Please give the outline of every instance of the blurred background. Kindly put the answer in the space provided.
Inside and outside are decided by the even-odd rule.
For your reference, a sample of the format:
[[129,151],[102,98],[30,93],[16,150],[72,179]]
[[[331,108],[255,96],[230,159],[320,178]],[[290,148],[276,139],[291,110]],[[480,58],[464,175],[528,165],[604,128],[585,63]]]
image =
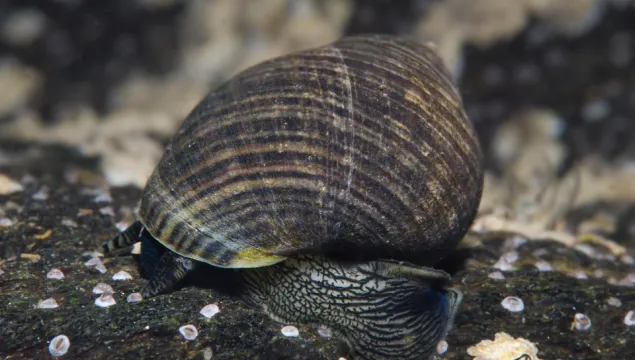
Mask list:
[[[526,194],[532,198],[576,167],[575,196],[579,206],[608,202],[630,204],[635,200],[635,187],[632,183],[635,148],[635,110],[635,76],[633,70],[635,37],[635,0],[172,0],[7,0],[0,2],[0,143],[61,144],[97,160],[108,184],[142,186],[161,155],[165,143],[195,104],[209,91],[239,71],[262,60],[293,51],[326,44],[346,34],[379,33],[409,35],[423,42],[433,41],[461,89],[468,113],[477,128],[487,157],[488,173],[483,209],[519,201],[518,190],[512,196],[494,191],[501,182],[512,182],[517,189],[533,189]],[[16,160],[0,151],[0,165]]]

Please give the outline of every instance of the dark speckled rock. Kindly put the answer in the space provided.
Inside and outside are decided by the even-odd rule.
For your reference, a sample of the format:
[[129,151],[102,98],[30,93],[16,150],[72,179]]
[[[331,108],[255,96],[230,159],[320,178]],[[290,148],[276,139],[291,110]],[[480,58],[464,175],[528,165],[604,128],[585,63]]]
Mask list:
[[[117,232],[115,225],[137,201],[141,191],[133,188],[111,189],[112,203],[95,203],[94,196],[81,181],[99,178],[89,176],[93,163],[63,149],[32,147],[47,155],[25,158],[16,164],[0,167],[1,172],[18,179],[28,174],[34,177],[24,191],[0,197],[0,205],[14,222],[13,226],[0,229],[0,240],[3,248],[22,255],[10,260],[0,260],[0,266],[5,272],[0,278],[0,353],[14,359],[45,358],[48,354],[48,343],[55,335],[66,334],[72,343],[67,358],[117,359],[134,357],[159,359],[190,358],[203,359],[205,348],[211,348],[215,359],[338,359],[338,344],[333,340],[321,338],[315,328],[299,326],[300,337],[288,339],[279,333],[283,325],[273,322],[265,315],[243,307],[237,300],[218,290],[187,287],[171,294],[136,303],[126,303],[126,296],[143,286],[134,256],[124,255],[103,260],[108,272],[103,274],[83,264],[91,256],[83,254]],[[588,272],[601,268],[608,274],[625,274],[634,270],[632,266],[595,261],[558,244],[531,242],[519,247],[518,271],[506,272],[504,281],[487,277],[500,254],[500,242],[490,240],[484,247],[469,251],[469,265],[454,273],[455,282],[465,293],[465,299],[455,327],[447,339],[450,346],[445,359],[464,359],[467,348],[502,331],[537,343],[542,359],[602,359],[635,358],[635,328],[623,324],[623,317],[629,309],[635,309],[635,287],[608,285],[605,279],[578,279],[559,272],[539,272],[532,267],[535,249],[547,249],[553,264],[576,264]],[[96,307],[91,289],[100,281],[112,285],[117,304],[108,308]],[[592,320],[592,328],[586,332],[572,331],[570,325],[576,312],[587,314]],[[520,313],[510,313],[500,305],[501,300],[510,295],[522,298],[526,309]],[[179,326],[191,323],[198,328],[199,336],[193,341],[185,341],[178,331]],[[222,311],[209,320],[198,313],[208,303],[217,303]],[[56,309],[35,309],[38,302],[51,296],[61,305]],[[24,148],[2,144],[1,149],[15,158],[25,156]],[[83,178],[75,184],[67,182],[69,169],[83,169]],[[135,278],[130,281],[112,281],[112,274],[125,269]],[[60,268],[66,276],[63,280],[46,279],[46,273],[53,268]],[[45,185],[51,190],[47,200],[34,200],[31,196]],[[609,306],[606,302],[609,297],[621,299],[622,307]],[[99,210],[107,206],[114,210],[115,216],[101,214]],[[458,254],[448,261],[456,265],[466,254]],[[93,214],[79,216],[79,209],[93,209]],[[62,225],[63,219],[76,221],[77,227]],[[23,254],[39,254],[41,258],[35,260]],[[37,240],[36,235],[41,237],[51,228],[50,236]]]

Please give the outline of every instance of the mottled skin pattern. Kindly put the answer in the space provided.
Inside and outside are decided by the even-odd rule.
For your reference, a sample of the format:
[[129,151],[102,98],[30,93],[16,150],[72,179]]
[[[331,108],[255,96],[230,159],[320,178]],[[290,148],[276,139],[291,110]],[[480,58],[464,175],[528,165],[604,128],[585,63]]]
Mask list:
[[243,271],[246,290],[243,300],[248,304],[263,310],[275,320],[284,323],[309,323],[325,325],[341,334],[358,359],[426,359],[435,351],[437,343],[444,338],[451,325],[462,299],[462,292],[442,287],[442,282],[449,280],[448,274],[427,268],[413,267],[408,265],[374,261],[359,263],[336,262],[320,256],[299,256],[272,266]]
[[[482,157],[478,141],[462,107],[462,101],[439,57],[429,47],[404,39],[385,36],[348,37],[327,46],[286,55],[249,68],[204,98],[184,121],[146,185],[139,212],[139,222],[104,246],[105,251],[133,242],[143,233],[145,265],[152,274],[142,293],[146,298],[171,290],[201,261],[217,267],[243,268],[244,300],[280,321],[326,324],[340,331],[358,357],[366,359],[427,359],[451,324],[462,297],[459,292],[443,287],[448,277],[429,268],[454,248],[471,224],[478,208],[483,184]],[[169,251],[157,252],[152,244],[156,238]],[[406,261],[417,265],[395,265],[391,260]]]

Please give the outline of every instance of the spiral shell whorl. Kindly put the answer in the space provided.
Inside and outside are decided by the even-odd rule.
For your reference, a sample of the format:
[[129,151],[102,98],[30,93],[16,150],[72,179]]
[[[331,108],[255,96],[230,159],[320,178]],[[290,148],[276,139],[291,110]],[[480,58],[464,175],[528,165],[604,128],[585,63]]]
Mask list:
[[460,96],[437,55],[430,48],[407,40],[379,36],[348,37],[329,45],[276,58],[247,69],[207,96],[185,120],[147,184],[140,210],[140,219],[155,238],[177,253],[218,266],[229,267],[255,267],[279,262],[289,255],[312,252],[346,254],[361,258],[392,258],[430,265],[453,248],[470,225],[480,201],[482,183],[481,154],[477,138],[463,110]]

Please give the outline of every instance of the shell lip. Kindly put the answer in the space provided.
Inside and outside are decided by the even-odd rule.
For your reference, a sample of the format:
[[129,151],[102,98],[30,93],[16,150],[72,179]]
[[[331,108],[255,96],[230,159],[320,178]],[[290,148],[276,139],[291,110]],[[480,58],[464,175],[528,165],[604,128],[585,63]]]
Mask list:
[[183,257],[221,268],[253,268],[269,266],[283,261],[287,259],[287,257],[256,249],[246,249],[235,252],[233,257],[226,263],[215,261],[217,258],[206,258],[196,254],[192,254],[177,250],[173,245],[154,235],[144,220],[140,216],[139,221],[153,239],[159,242],[169,250]]

